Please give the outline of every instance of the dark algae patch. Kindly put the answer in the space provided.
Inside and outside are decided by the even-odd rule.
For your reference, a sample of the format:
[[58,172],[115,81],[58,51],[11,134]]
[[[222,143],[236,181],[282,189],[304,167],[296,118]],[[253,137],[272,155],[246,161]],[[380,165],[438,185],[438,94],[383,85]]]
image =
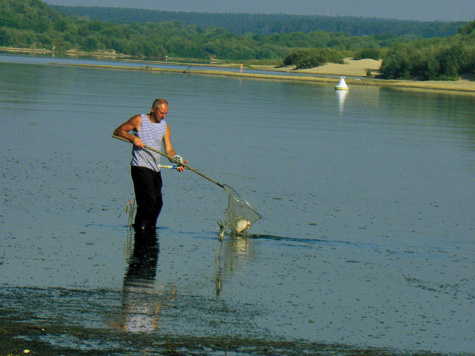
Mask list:
[[[139,354],[154,355],[274,355],[320,355],[379,356],[406,355],[404,352],[373,348],[361,348],[349,345],[267,340],[233,337],[222,338],[161,336],[153,335],[139,335],[122,332],[110,332],[103,330],[79,328],[48,324],[44,326],[39,326],[35,324],[3,319],[0,324],[0,355],[40,355],[44,356],[57,355],[135,355]],[[426,352],[406,353],[415,356],[435,356],[443,354]],[[49,340],[62,339],[63,346]],[[68,341],[72,345],[65,345]]]
[[39,355],[43,356],[64,355],[168,355],[172,356],[199,355],[203,356],[210,355],[320,355],[361,356],[391,356],[402,355],[425,356],[437,356],[445,354],[428,352],[406,352],[398,350],[379,348],[367,348],[335,343],[318,343],[299,340],[276,340],[236,336],[208,337],[165,335],[157,333],[135,333],[120,331],[110,328],[95,328],[73,325],[75,320],[46,320],[39,317],[30,312],[20,313],[16,310],[0,309],[0,356]]

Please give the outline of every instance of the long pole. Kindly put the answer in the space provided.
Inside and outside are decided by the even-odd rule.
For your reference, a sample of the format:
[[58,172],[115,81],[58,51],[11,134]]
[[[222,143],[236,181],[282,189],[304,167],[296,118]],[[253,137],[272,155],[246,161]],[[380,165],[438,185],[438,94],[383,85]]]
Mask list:
[[[214,180],[195,169],[185,164],[174,159],[170,156],[162,152],[147,145],[144,145],[144,149],[145,148],[161,155],[167,158],[171,161],[184,167],[190,170],[208,180],[224,189],[224,185]],[[112,135],[112,137],[123,141],[131,143],[130,141],[122,137],[116,135]]]

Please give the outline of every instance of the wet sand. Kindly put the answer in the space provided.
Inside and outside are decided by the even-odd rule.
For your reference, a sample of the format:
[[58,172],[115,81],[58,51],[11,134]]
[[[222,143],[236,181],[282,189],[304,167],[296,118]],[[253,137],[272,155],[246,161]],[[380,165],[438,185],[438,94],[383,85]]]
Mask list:
[[[111,348],[107,350],[79,350],[71,346],[53,347],[46,342],[37,341],[42,338],[46,339],[50,335],[59,335],[86,340],[95,340],[106,338],[108,343],[112,344],[126,341],[135,344],[137,348],[142,349],[143,354],[152,355],[246,355],[279,355],[298,356],[306,354],[330,355],[353,356],[380,356],[401,355],[390,350],[378,348],[361,348],[340,344],[311,344],[300,342],[240,338],[188,337],[158,337],[154,335],[143,335],[139,340],[124,333],[113,335],[107,335],[102,331],[57,325],[39,326],[35,324],[13,323],[7,323],[1,326],[0,341],[2,350],[7,355],[22,355],[26,354],[47,356],[66,355],[133,355],[133,352]],[[416,355],[433,356],[440,355],[439,353],[423,352]],[[149,345],[153,344],[153,350]]]

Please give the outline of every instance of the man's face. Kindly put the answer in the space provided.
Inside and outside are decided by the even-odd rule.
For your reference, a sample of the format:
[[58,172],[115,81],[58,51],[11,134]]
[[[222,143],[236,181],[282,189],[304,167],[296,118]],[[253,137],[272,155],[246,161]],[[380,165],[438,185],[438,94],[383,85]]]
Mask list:
[[152,113],[156,121],[159,122],[163,119],[164,119],[168,112],[168,106],[166,105],[161,105],[158,107],[152,107]]

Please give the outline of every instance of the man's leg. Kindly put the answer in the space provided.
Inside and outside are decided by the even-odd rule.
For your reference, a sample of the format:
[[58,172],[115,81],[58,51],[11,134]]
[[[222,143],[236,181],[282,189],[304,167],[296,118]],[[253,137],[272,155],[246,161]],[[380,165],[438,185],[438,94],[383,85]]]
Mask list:
[[142,167],[131,166],[131,172],[137,204],[137,212],[135,218],[135,229],[151,228],[155,228],[156,222],[162,206],[162,199],[161,194],[162,182],[160,173],[155,172],[149,169]]
[[162,192],[162,186],[163,186],[161,174],[160,172],[154,172],[154,213],[152,218],[150,219],[153,224],[154,229],[161,211],[163,205]]

